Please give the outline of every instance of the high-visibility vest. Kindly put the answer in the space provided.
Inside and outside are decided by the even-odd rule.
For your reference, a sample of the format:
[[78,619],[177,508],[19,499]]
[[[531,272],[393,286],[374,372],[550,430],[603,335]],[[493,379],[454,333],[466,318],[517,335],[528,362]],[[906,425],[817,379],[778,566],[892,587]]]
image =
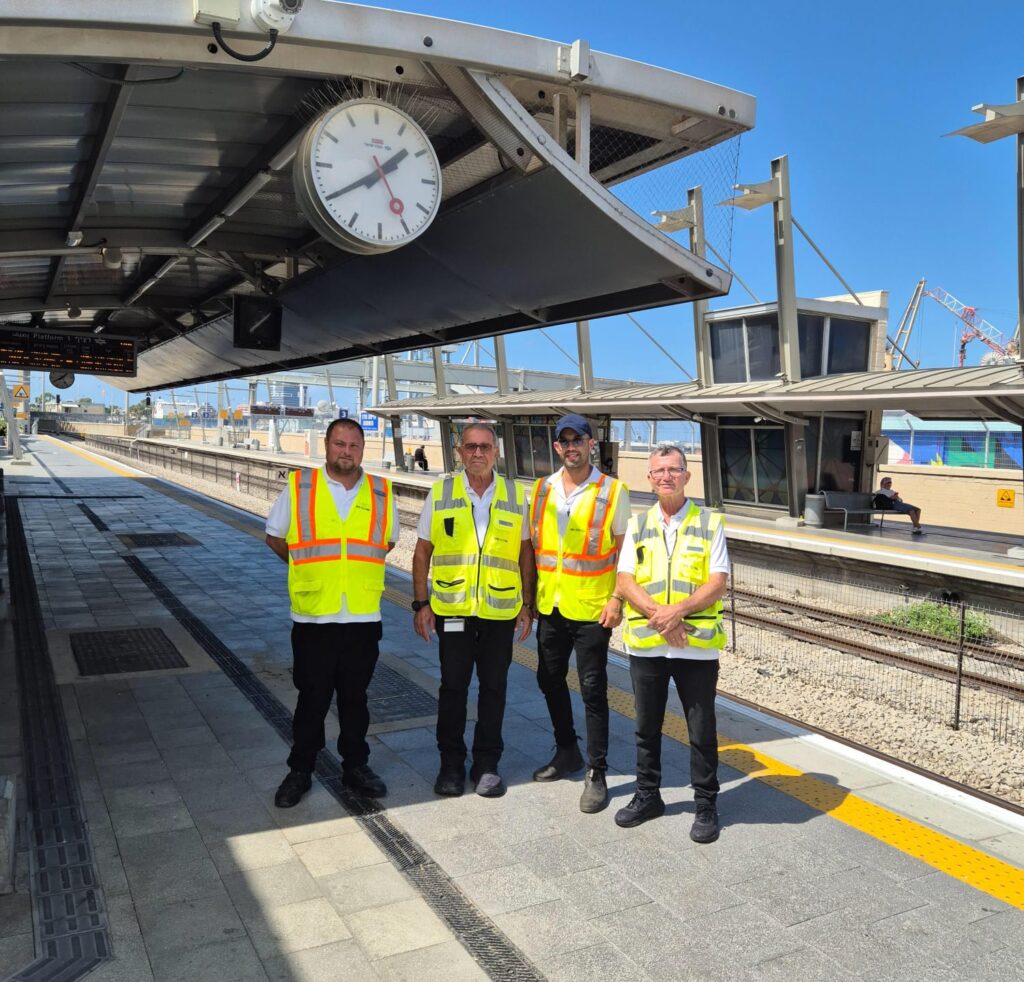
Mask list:
[[490,508],[488,525],[482,547],[478,543],[472,505],[466,491],[464,474],[460,474],[436,482],[432,489],[431,542],[433,546],[431,608],[437,615],[461,617],[475,616],[490,620],[508,620],[516,617],[522,606],[522,584],[519,561],[522,538],[523,512],[523,490],[516,484],[495,473],[496,486]]
[[362,482],[345,521],[341,519],[327,483],[323,468],[314,470],[296,470],[289,475],[291,520],[287,536],[289,567],[288,585],[292,611],[306,616],[327,616],[341,612],[343,597],[347,612],[354,614],[378,613],[385,580],[385,563],[389,539],[393,537],[391,500],[392,492],[391,482],[385,478],[364,473]]
[[[715,532],[722,525],[722,515],[688,502],[688,509],[677,532],[671,557],[667,553],[659,504],[655,504],[649,511],[632,517],[627,535],[633,534],[637,552],[635,582],[658,604],[672,603],[689,596],[709,579],[711,547]],[[722,602],[718,601],[709,607],[687,616],[685,620],[689,647],[708,649],[724,648],[726,639],[722,618]],[[624,604],[623,638],[630,649],[647,650],[668,646],[663,636],[647,625],[647,618],[628,603]]]
[[605,605],[616,587],[616,548],[611,526],[618,495],[626,492],[623,483],[603,474],[582,491],[572,510],[564,538],[560,540],[553,481],[560,478],[557,474],[537,481],[534,487],[530,513],[531,535],[535,553],[538,579],[537,605],[540,612],[550,614],[557,602],[560,612],[568,619],[591,622],[597,621]]

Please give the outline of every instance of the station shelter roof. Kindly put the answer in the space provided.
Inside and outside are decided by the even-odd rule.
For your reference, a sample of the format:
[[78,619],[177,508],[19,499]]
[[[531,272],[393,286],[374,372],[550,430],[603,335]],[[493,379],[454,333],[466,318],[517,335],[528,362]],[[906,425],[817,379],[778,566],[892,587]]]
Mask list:
[[[418,15],[341,3],[307,2],[265,60],[234,61],[185,3],[4,0],[0,4],[0,331],[29,328],[132,338],[139,351],[137,378],[106,380],[133,391],[314,365],[725,294],[731,276],[664,236],[607,190],[610,186],[726,141],[754,126],[754,98],[719,85],[574,45]],[[424,129],[440,160],[443,190],[437,221],[413,243],[384,255],[359,255],[336,248],[317,233],[299,209],[290,167],[304,131],[324,110],[353,97],[380,97],[409,112]],[[234,349],[230,311],[233,293],[275,293],[285,309],[280,352]],[[573,155],[575,93],[590,95],[590,167],[577,167]],[[255,53],[268,39],[242,2],[240,23],[225,36],[233,49]],[[566,146],[552,138],[557,117],[566,121]]]
[[808,379],[788,384],[780,379],[702,386],[697,383],[655,384],[599,389],[584,393],[577,389],[549,392],[522,392],[415,398],[382,403],[371,410],[382,416],[413,412],[437,418],[494,418],[537,415],[558,416],[569,412],[620,419],[649,420],[710,420],[723,416],[757,416],[782,422],[798,421],[809,413],[902,409],[924,418],[955,419],[997,419],[1024,425],[1024,372],[1020,366],[1002,366],[853,373]]

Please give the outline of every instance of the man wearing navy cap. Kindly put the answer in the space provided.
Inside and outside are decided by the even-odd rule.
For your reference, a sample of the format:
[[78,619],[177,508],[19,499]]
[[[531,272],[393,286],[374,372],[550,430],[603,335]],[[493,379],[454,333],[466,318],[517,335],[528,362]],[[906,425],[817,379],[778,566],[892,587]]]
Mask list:
[[564,466],[549,477],[535,482],[530,509],[530,530],[536,558],[538,625],[538,684],[547,702],[557,749],[551,761],[533,774],[535,781],[555,781],[585,767],[577,741],[567,680],[569,659],[574,648],[585,711],[588,761],[580,809],[586,813],[598,812],[608,804],[606,779],[609,718],[607,694],[607,653],[612,630],[621,622],[623,598],[615,594],[617,558],[630,517],[629,491],[623,483],[599,471],[590,461],[595,444],[589,422],[578,414],[568,414],[556,422],[554,448]]

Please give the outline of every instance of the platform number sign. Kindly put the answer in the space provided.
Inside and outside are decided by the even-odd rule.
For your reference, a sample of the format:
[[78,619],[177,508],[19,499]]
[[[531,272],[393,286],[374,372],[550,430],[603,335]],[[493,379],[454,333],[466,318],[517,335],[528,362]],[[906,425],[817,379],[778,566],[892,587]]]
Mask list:
[[999,488],[997,491],[997,506],[1003,508],[1015,508],[1015,490],[1007,488]]

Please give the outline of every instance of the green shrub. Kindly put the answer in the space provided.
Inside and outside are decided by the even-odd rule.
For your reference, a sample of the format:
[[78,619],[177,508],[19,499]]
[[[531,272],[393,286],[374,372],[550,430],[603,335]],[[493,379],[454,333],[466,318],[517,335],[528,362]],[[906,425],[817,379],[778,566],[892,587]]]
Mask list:
[[[875,620],[880,623],[899,628],[904,628],[946,639],[958,640],[960,632],[959,610],[936,602],[925,601],[898,608],[876,616]],[[964,630],[965,640],[980,641],[989,638],[992,632],[984,616],[969,610],[965,614]]]

